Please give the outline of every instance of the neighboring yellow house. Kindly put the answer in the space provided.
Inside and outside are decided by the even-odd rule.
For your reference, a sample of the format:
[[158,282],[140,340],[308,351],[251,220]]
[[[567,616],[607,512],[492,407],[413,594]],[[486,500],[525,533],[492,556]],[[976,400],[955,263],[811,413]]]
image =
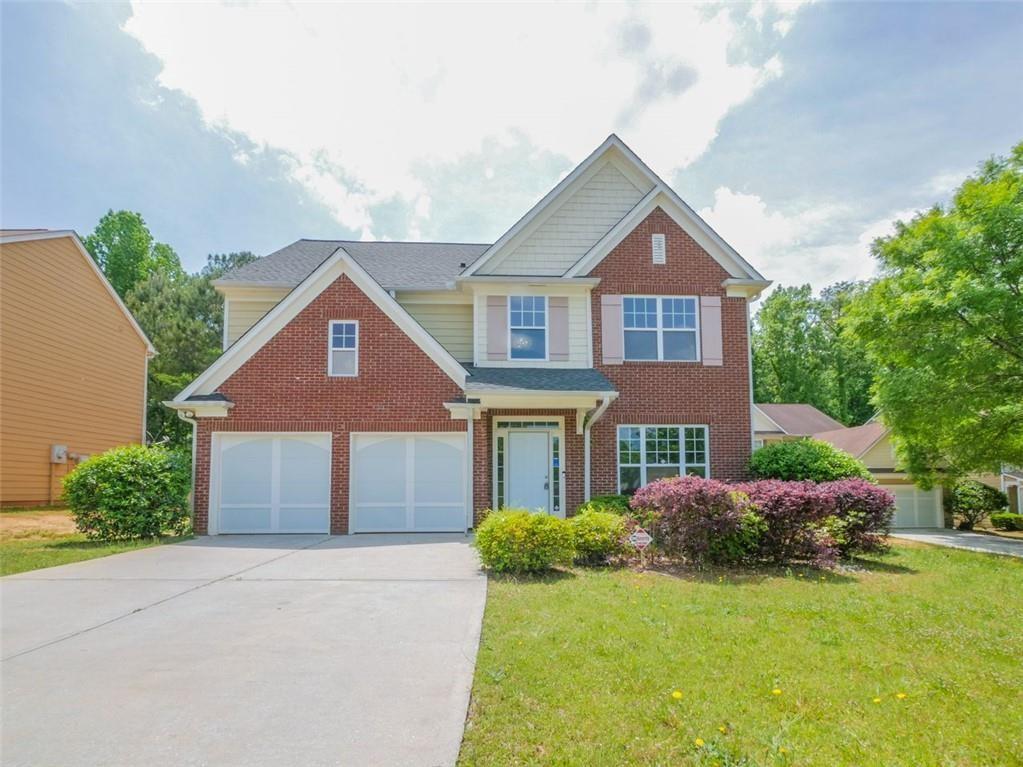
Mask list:
[[27,230],[0,230],[0,506],[45,505],[59,501],[62,477],[88,456],[119,445],[146,442],[146,387],[148,360],[156,351],[73,231]]
[[758,448],[770,443],[808,437],[818,432],[845,428],[842,424],[811,405],[805,404],[773,403],[758,403],[753,406],[754,449]]

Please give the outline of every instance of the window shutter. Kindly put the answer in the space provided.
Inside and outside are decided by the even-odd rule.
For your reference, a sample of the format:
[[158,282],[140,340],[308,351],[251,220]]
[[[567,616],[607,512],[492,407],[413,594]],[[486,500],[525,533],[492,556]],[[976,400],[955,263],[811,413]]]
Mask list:
[[623,363],[622,308],[622,295],[601,295],[601,326],[602,360],[604,365],[619,365]]
[[568,297],[550,297],[547,302],[548,310],[549,360],[555,362],[569,360],[569,336]]
[[711,366],[723,366],[723,348],[721,310],[721,298],[717,296],[701,296],[700,301],[700,320],[702,360],[704,365]]
[[500,360],[507,359],[508,354],[507,345],[508,333],[507,296],[487,296],[487,360]]
[[666,247],[664,234],[652,234],[652,262],[655,264],[666,264]]

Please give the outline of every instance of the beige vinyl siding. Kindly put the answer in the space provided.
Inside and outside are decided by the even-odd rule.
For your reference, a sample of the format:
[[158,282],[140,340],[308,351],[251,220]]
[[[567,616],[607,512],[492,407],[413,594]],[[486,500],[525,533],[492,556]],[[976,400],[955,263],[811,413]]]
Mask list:
[[473,358],[472,349],[473,327],[473,310],[471,304],[422,303],[404,300],[400,295],[398,299],[413,318],[415,318],[457,361],[471,363]]
[[486,298],[487,294],[564,296],[567,291],[557,286],[541,288],[516,288],[505,285],[477,292],[476,299],[481,304],[476,313],[477,329],[475,336],[477,347],[477,359],[481,365],[499,367],[507,366],[544,367],[590,367],[590,350],[589,293],[578,292],[568,295],[569,356],[567,361],[557,363],[538,361],[495,361],[487,359],[487,335]]
[[603,164],[587,182],[553,212],[537,229],[498,263],[487,269],[488,273],[499,275],[561,275],[578,260],[605,234],[638,203],[651,186],[640,189],[622,173],[612,161]]
[[59,499],[61,478],[75,464],[53,465],[51,478],[50,447],[54,444],[67,445],[71,453],[92,455],[121,444],[138,443],[143,439],[146,345],[70,237],[64,237],[0,245],[0,447],[0,502],[4,505],[31,505]]
[[264,301],[243,300],[239,301],[231,301],[226,313],[228,320],[226,340],[226,346],[230,346],[279,302],[275,300]]
[[861,459],[869,469],[892,469],[896,468],[896,458],[894,454],[893,446],[890,439],[890,435],[886,434],[874,445],[864,453]]

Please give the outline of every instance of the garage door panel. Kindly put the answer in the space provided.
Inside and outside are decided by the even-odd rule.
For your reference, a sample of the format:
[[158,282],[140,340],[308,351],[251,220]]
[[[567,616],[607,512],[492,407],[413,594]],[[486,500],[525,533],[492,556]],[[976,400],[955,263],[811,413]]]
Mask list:
[[270,506],[260,507],[236,507],[222,506],[220,512],[220,526],[221,532],[229,533],[236,532],[263,532],[271,530],[271,522],[272,510]]
[[465,529],[467,515],[465,497],[465,433],[437,435],[407,433],[386,435],[354,435],[351,468],[352,500],[352,526],[354,532],[441,531],[460,531]]
[[325,446],[297,440],[282,440],[280,444],[280,501],[282,505],[299,504],[312,504],[326,507],[329,503],[329,482],[323,482],[324,476],[329,476],[330,452]]
[[927,528],[940,527],[942,523],[940,507],[941,491],[937,488],[926,490],[910,485],[881,485],[894,494],[896,503],[896,510],[892,523],[892,528]]
[[221,501],[225,504],[270,504],[272,475],[272,443],[268,441],[247,441],[235,444],[225,444],[221,456]]

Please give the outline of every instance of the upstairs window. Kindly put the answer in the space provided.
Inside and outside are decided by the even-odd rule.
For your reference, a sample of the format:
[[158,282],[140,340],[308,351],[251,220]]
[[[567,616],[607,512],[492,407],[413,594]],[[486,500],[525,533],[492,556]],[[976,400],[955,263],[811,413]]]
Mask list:
[[547,360],[547,305],[545,296],[510,296],[509,301],[509,358],[515,360]]
[[648,297],[624,296],[623,301],[624,359],[628,361],[694,361],[699,359],[697,305],[694,297]]
[[354,321],[330,321],[328,375],[339,377],[353,377],[358,375],[358,323]]

